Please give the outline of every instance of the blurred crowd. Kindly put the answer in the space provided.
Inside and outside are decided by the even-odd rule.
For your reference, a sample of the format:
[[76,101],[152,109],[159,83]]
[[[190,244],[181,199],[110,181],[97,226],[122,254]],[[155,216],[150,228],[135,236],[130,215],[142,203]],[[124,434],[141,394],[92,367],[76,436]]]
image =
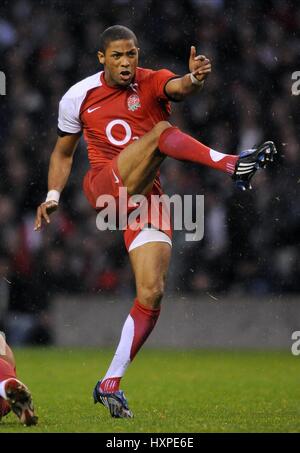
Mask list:
[[[134,296],[134,283],[121,232],[99,232],[96,227],[96,217],[82,193],[82,179],[88,167],[85,145],[82,140],[75,157],[71,178],[62,195],[59,211],[53,215],[51,224],[41,232],[33,232],[35,208],[46,197],[48,163],[56,138],[58,102],[72,84],[100,70],[96,56],[99,35],[107,27],[116,24],[126,25],[136,33],[141,50],[140,66],[156,69],[168,68],[180,75],[187,73],[190,45],[195,44],[198,52],[211,58],[213,70],[201,93],[181,103],[173,104],[172,123],[216,150],[234,154],[267,139],[274,140],[279,151],[277,159],[269,170],[258,173],[253,181],[253,191],[239,193],[228,176],[211,169],[167,159],[161,169],[163,187],[168,194],[205,194],[205,233],[202,242],[185,242],[185,232],[175,232],[172,261],[166,291],[218,297],[225,294],[260,296],[296,293],[300,291],[300,159],[299,155],[300,119],[300,96],[292,96],[292,73],[300,69],[300,6],[297,1],[265,0],[188,0],[182,1],[160,0],[90,0],[86,2],[75,0],[2,0],[0,4],[0,70],[6,73],[7,95],[0,97],[0,325],[5,318],[12,342],[27,341],[52,342],[47,312],[52,298],[59,294],[104,294],[121,299]],[[14,339],[14,323],[19,322],[21,315],[25,332]]]

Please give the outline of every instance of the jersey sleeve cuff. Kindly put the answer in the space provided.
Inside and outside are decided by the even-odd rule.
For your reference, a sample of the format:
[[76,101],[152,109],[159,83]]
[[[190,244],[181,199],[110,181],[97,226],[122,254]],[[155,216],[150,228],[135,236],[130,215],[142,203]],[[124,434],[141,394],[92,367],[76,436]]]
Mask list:
[[69,135],[81,135],[82,133],[82,131],[76,132],[70,132],[62,131],[58,126],[57,131],[58,136],[63,137]]

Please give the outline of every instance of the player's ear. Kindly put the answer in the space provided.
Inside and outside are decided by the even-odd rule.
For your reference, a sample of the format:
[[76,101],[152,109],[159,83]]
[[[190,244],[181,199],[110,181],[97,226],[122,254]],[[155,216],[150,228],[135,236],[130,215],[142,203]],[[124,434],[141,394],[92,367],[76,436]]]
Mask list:
[[104,65],[105,61],[105,56],[103,52],[99,51],[98,50],[97,54],[99,62],[103,65]]

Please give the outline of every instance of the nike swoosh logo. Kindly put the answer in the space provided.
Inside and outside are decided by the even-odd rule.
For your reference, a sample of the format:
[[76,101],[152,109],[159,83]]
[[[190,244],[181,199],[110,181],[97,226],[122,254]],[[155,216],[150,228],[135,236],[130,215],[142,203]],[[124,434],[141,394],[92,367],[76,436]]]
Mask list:
[[90,109],[92,108],[88,108],[87,111],[89,113],[91,113],[96,110],[102,107],[100,106],[98,107]]
[[112,168],[112,172],[113,174],[115,179],[115,183],[119,183],[119,179],[115,173],[113,169]]

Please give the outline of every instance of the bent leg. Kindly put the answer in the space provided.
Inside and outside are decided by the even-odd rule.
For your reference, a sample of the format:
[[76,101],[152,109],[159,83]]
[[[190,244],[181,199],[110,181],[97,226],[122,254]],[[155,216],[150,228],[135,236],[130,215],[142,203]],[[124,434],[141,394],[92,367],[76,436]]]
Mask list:
[[4,397],[4,389],[2,383],[8,379],[12,378],[14,379],[16,378],[15,361],[14,356],[11,350],[7,344],[3,333],[0,331],[0,418],[6,415],[10,412],[10,406]]
[[168,156],[177,160],[189,161],[210,167],[227,173],[232,175],[234,173],[238,156],[229,154],[221,153],[207,146],[181,131],[176,127],[172,127],[167,121],[161,121],[150,132],[146,133],[143,137],[126,147],[120,154],[118,158],[118,169],[124,185],[126,186],[130,195],[138,193],[146,195],[151,189],[158,170],[164,159]]
[[[127,189],[129,195],[139,194],[146,195],[151,191],[160,166],[167,156],[180,160],[195,162],[204,165],[232,174],[234,171],[238,156],[231,155],[220,153],[210,148],[174,127],[166,121],[161,121],[154,126],[152,130],[147,133],[142,137],[129,145],[119,154],[116,160],[116,169],[120,176],[123,184]],[[93,206],[93,199],[104,193],[109,195],[117,187],[118,179],[111,180],[112,177],[117,178],[109,168],[108,188],[113,189],[102,191],[105,186],[103,177],[105,169],[93,178],[91,193],[87,189],[88,183],[85,177],[85,193]]]
[[18,418],[22,424],[28,426],[37,424],[38,418],[35,414],[31,394],[28,388],[20,381],[16,377],[15,359],[12,351],[6,342],[4,333],[0,331],[0,418],[8,414],[12,410]]
[[158,147],[159,138],[163,131],[171,127],[170,123],[166,121],[161,121],[153,127],[153,129],[140,138],[129,145],[119,154],[117,162],[119,172],[123,183],[127,188],[129,195],[137,194],[147,194],[151,189],[158,170],[161,164],[164,160],[167,157],[159,152]]
[[9,404],[6,400],[6,396],[3,383],[9,379],[15,379],[16,375],[14,367],[6,360],[1,355],[0,357],[0,419],[9,413],[11,409]]

